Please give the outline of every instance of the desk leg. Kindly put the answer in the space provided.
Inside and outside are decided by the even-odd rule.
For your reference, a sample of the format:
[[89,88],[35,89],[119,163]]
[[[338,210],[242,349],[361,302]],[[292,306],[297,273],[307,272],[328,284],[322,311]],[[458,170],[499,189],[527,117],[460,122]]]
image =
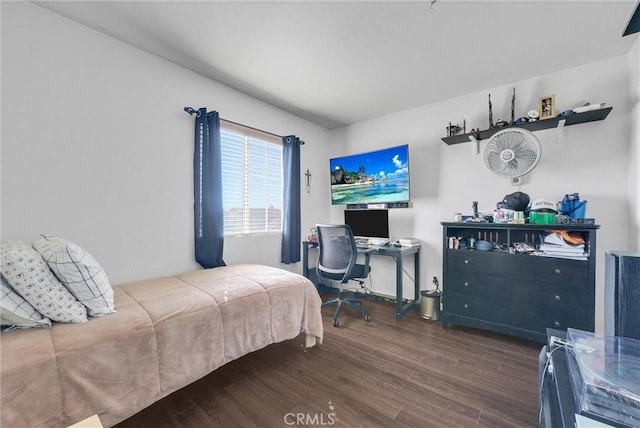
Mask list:
[[402,255],[394,256],[393,257],[396,263],[396,318],[401,318],[403,315],[403,260]]
[[414,301],[417,306],[421,305],[420,304],[420,295],[421,297],[420,290],[420,249],[414,254],[414,275],[415,273],[414,282]]
[[414,298],[403,305],[403,264],[402,255],[394,256],[396,263],[396,318],[402,318],[407,313],[420,305],[420,251],[418,250],[414,256]]

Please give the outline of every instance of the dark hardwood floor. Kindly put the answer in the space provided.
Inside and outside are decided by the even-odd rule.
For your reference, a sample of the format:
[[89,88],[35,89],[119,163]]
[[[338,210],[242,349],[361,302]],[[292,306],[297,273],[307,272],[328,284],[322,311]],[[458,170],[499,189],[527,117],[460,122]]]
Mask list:
[[393,305],[384,302],[364,301],[372,319],[367,323],[348,309],[341,314],[340,327],[332,327],[332,308],[323,308],[325,332],[323,344],[307,350],[303,346],[303,337],[273,345],[229,363],[202,379],[172,394],[118,425],[117,428],[164,427],[186,428],[219,427],[296,427],[321,426],[354,427],[532,427],[538,426],[537,359],[541,345],[511,337],[460,327],[441,328],[441,324],[421,319],[418,309],[402,320],[395,320]]

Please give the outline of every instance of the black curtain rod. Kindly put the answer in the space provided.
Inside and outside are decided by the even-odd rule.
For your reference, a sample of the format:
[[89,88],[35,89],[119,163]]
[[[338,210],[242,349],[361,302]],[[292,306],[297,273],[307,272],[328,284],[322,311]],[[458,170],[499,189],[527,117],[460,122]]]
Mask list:
[[[221,120],[222,120],[229,123],[240,126],[259,132],[274,136],[282,139],[284,137],[283,136],[270,132],[266,131],[253,127],[226,119],[221,118]],[[197,117],[200,113],[199,111],[194,109],[191,107],[184,107],[184,111],[191,115],[196,115]],[[300,141],[300,145],[304,145],[304,141]]]

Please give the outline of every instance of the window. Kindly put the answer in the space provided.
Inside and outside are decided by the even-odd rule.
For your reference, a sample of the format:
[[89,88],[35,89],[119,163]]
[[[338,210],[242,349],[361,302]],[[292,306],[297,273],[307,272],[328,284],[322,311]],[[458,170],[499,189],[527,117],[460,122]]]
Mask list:
[[221,140],[224,228],[224,235],[234,235],[277,233],[282,233],[283,189],[283,176],[282,143],[280,138],[227,121],[221,120]]

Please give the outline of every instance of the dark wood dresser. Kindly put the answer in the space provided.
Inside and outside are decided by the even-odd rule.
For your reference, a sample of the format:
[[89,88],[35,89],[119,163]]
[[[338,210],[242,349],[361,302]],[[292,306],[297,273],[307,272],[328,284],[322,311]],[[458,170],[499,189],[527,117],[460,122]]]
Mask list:
[[[543,343],[547,340],[546,328],[561,329],[574,328],[586,331],[594,331],[595,315],[595,288],[596,232],[600,226],[584,224],[558,225],[467,223],[445,223],[443,225],[443,273],[442,324],[445,328],[451,325],[461,325],[508,334]],[[550,230],[563,230],[583,236],[588,252],[587,260],[576,260],[518,253],[514,249],[516,243],[526,243],[535,247]],[[483,240],[498,244],[496,250],[486,251],[470,248],[473,240]]]

